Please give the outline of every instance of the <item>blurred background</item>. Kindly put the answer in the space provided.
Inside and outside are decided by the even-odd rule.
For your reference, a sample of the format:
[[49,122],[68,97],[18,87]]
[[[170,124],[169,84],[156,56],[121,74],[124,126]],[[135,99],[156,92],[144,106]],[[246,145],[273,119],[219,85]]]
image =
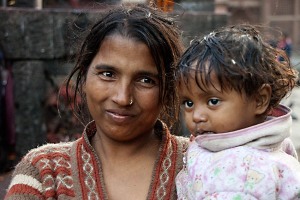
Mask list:
[[[0,97],[0,199],[4,193],[9,181],[9,176],[13,167],[28,150],[48,142],[56,143],[63,141],[70,141],[80,137],[84,127],[71,113],[71,105],[64,103],[65,93],[61,94],[59,100],[57,94],[60,88],[64,88],[64,80],[74,63],[74,58],[81,40],[92,23],[100,17],[104,10],[115,4],[140,3],[149,3],[150,0],[5,0],[0,0]],[[177,17],[178,24],[182,31],[183,39],[186,45],[196,36],[200,36],[209,32],[216,28],[230,24],[247,23],[263,26],[266,38],[274,47],[284,49],[291,59],[292,64],[299,70],[300,54],[300,0],[173,0],[156,0],[155,3],[163,10]],[[300,94],[299,88],[295,88],[291,95],[282,102],[293,109],[293,128],[291,136],[293,142],[300,153]],[[186,134],[184,126],[180,134]]]

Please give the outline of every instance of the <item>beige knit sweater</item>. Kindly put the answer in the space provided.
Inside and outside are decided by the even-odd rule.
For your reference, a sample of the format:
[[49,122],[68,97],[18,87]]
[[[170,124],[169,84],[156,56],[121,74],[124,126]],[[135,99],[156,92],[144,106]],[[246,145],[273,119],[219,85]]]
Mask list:
[[[100,159],[96,155],[94,150],[90,143],[90,138],[96,133],[95,123],[91,122],[86,127],[81,138],[73,142],[54,144],[47,144],[32,150],[26,155],[16,167],[13,177],[5,198],[6,200],[43,199],[102,199],[108,199],[105,189]],[[175,185],[175,177],[182,167],[182,158],[188,144],[188,139],[172,135],[163,123],[158,122],[160,129],[155,131],[161,136],[162,141],[160,149],[160,155],[157,160],[152,179],[150,190],[147,198],[148,200],[159,199],[177,199]]]

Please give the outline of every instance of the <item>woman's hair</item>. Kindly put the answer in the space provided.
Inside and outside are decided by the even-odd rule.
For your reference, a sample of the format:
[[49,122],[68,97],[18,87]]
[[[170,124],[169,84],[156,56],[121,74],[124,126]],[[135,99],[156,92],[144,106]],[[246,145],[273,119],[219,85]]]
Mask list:
[[[85,96],[82,89],[83,84],[85,84],[87,72],[93,59],[98,52],[102,43],[107,36],[114,35],[119,35],[143,43],[147,45],[154,59],[159,75],[159,83],[160,94],[159,98],[162,106],[162,110],[159,117],[163,120],[170,126],[175,122],[178,111],[178,101],[175,77],[176,64],[183,51],[183,44],[181,40],[181,34],[178,28],[175,24],[173,18],[170,18],[164,13],[153,5],[149,6],[140,4],[142,5],[133,5],[116,7],[107,12],[90,30],[82,45],[77,57],[75,66],[66,80],[67,89],[72,85],[71,81],[74,77],[74,83],[73,87],[75,91],[74,98],[67,94],[68,100],[73,101],[72,104],[76,103],[76,98],[79,94],[85,106]],[[84,123],[86,117],[82,109],[75,107],[74,114]]]
[[[249,97],[253,97],[264,84],[269,84],[272,89],[270,104],[268,110],[277,106],[285,95],[293,89],[297,82],[298,71],[292,68],[289,60],[284,51],[273,47],[261,38],[262,36],[256,27],[246,24],[240,24],[242,25],[228,26],[210,33],[200,40],[194,40],[184,54],[179,62],[179,67],[178,72],[180,76],[186,84],[191,70],[196,70],[195,79],[198,86],[201,90],[205,90],[205,88],[208,84],[212,84],[212,71],[216,75],[222,90],[233,89],[240,93],[244,93]],[[279,57],[284,58],[284,61],[279,61]]]

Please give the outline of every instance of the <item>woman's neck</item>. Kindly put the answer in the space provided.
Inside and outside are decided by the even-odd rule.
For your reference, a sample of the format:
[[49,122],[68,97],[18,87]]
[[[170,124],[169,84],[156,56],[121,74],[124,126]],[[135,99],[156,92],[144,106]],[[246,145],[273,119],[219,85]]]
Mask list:
[[161,137],[157,136],[153,130],[148,133],[143,135],[139,138],[134,139],[129,142],[123,142],[110,139],[112,138],[107,138],[104,134],[96,133],[92,139],[91,143],[95,150],[101,164],[100,165],[103,176],[103,180],[105,183],[105,191],[107,194],[109,199],[146,199],[156,168],[156,164],[160,154]]
[[160,143],[160,138],[155,134],[154,130],[140,137],[130,141],[117,141],[107,137],[103,134],[97,132],[92,139],[91,143],[95,150],[97,155],[103,163],[105,161],[115,162],[115,164],[125,161],[138,159],[143,157],[146,155],[156,156],[159,149]]

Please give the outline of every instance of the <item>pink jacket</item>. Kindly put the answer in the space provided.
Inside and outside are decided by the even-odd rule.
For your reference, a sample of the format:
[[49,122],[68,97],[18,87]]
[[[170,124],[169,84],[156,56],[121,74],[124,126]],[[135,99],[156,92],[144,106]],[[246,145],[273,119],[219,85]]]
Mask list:
[[300,199],[300,167],[294,147],[288,137],[290,133],[291,123],[291,111],[287,107],[279,106],[272,114],[271,118],[263,123],[237,131],[219,134],[201,135],[196,137],[187,150],[185,158],[185,166],[178,174],[176,180],[177,193],[180,200],[187,199],[193,200],[200,199],[229,200],[238,199],[245,200],[243,199],[252,200],[256,199],[263,200],[291,200]]

